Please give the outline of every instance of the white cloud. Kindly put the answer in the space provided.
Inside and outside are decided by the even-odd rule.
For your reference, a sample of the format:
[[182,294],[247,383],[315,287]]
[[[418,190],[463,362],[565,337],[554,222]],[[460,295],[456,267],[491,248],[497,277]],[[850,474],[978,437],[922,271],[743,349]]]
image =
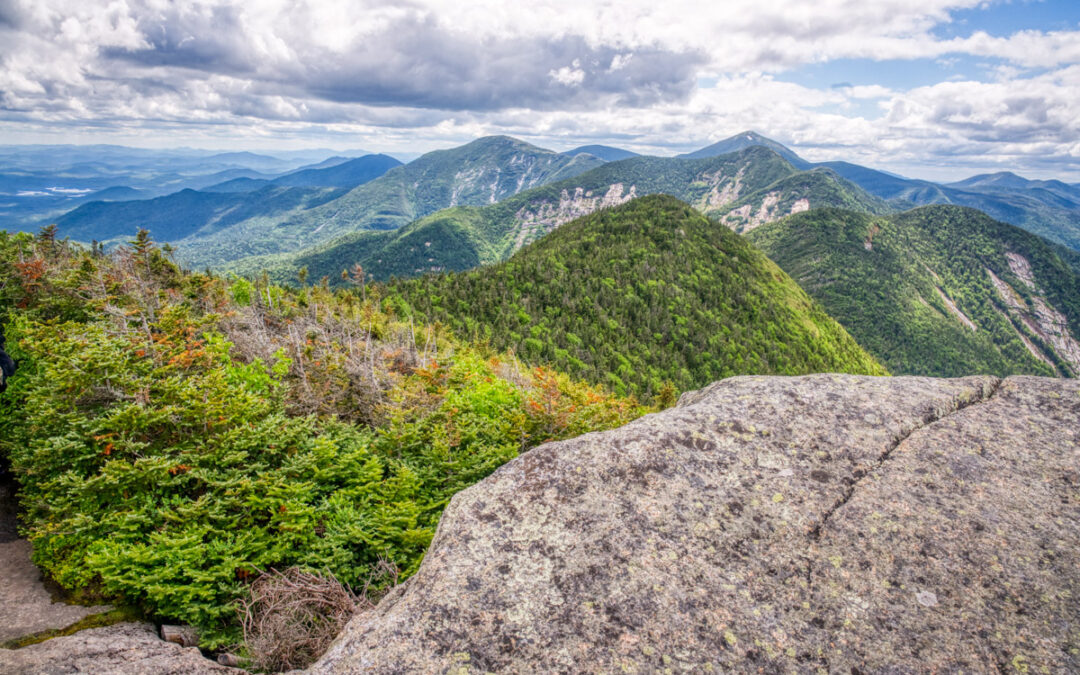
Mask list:
[[[449,145],[486,133],[513,133],[550,145],[567,146],[576,141],[604,141],[656,152],[682,150],[750,127],[801,147],[811,159],[843,157],[876,164],[931,162],[970,164],[982,161],[1037,167],[1054,160],[1075,163],[1080,131],[1080,31],[1031,31],[995,36],[980,32],[943,40],[931,32],[957,10],[985,5],[985,0],[734,0],[705,4],[699,0],[535,1],[473,0],[451,10],[443,0],[192,0],[0,0],[0,130],[10,139],[114,133],[135,139],[169,129],[171,140],[285,139],[290,143],[354,139],[356,145],[403,150]],[[795,67],[839,59],[953,59],[974,56],[991,60],[986,83],[954,74],[949,80],[903,92],[887,82],[822,90],[781,81],[777,76]]]
[[[580,68],[580,60],[575,59],[571,66],[565,66],[558,69],[549,71],[551,78],[562,85],[571,86],[578,86],[585,80],[585,71]],[[608,68],[611,70],[618,70],[614,68]]]

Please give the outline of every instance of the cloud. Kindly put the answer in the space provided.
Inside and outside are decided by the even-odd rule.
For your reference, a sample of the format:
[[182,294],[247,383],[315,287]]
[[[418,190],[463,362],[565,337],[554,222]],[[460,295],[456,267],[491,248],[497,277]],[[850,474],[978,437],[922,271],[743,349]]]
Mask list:
[[325,13],[299,17],[311,34],[284,20],[266,26],[250,23],[247,11],[237,6],[186,4],[169,5],[164,11],[140,14],[135,18],[141,38],[138,44],[101,49],[99,64],[107,73],[122,71],[125,67],[156,68],[173,75],[195,72],[244,78],[258,91],[373,106],[404,106],[453,110],[491,110],[519,107],[539,109],[648,104],[663,99],[685,98],[694,86],[696,73],[707,57],[703,53],[676,47],[640,46],[635,59],[609,44],[592,44],[581,35],[485,35],[463,30],[431,12],[405,11],[355,17],[355,33],[323,43],[314,27],[325,18]]
[[[681,151],[750,127],[799,146],[816,160],[841,155],[874,164],[917,161],[919,155],[957,163],[987,161],[1037,164],[1047,157],[1076,161],[1080,97],[1080,32],[1027,30],[996,36],[979,30],[946,39],[934,33],[956,10],[987,7],[985,0],[817,0],[737,0],[703,4],[699,0],[535,1],[471,0],[452,10],[439,0],[0,0],[0,126],[10,138],[88,132],[150,137],[165,130],[208,139],[357,138],[361,146],[409,150],[449,145],[486,133],[509,133],[552,145],[603,140],[655,152]],[[986,82],[955,74],[949,80],[904,91],[887,81],[817,88],[782,82],[778,76],[802,66],[844,59],[872,64],[887,60],[971,59],[986,59]]]
[[[549,76],[555,81],[565,86],[579,86],[584,82],[586,74],[580,67],[580,59],[575,59],[571,66],[565,66],[556,70],[549,71]],[[614,70],[609,67],[609,71]]]

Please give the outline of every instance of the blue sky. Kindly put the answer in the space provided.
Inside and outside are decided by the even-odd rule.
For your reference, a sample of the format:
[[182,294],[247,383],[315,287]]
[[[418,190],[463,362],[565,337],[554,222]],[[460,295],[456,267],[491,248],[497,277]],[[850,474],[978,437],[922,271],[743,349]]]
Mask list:
[[1061,0],[731,0],[706,4],[697,0],[537,0],[527,3],[468,0],[453,5],[437,0],[108,0],[0,0],[0,143],[108,142],[144,146],[188,146],[261,150],[310,147],[415,152],[454,145],[488,134],[510,134],[556,150],[600,142],[655,154],[675,154],[751,128],[791,146],[811,160],[845,159],[918,177],[952,179],[983,171],[1010,170],[1030,176],[1080,180],[1080,3]]

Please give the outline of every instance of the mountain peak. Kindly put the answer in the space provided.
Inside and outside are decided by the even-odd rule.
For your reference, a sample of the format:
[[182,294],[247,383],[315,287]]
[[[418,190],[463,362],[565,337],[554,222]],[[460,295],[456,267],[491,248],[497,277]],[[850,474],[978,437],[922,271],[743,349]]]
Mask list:
[[677,157],[687,159],[696,159],[712,157],[740,151],[748,147],[757,146],[764,146],[774,151],[797,168],[802,169],[810,168],[811,164],[800,157],[787,147],[752,130],[747,130],[692,152],[679,155]]
[[564,152],[563,154],[570,156],[576,156],[582,154],[588,154],[608,162],[636,157],[640,155],[631,151],[606,145],[593,144],[578,147]]
[[1010,188],[1023,189],[1036,182],[1030,180],[1010,171],[1001,171],[999,172],[975,175],[964,180],[949,184],[951,187],[966,188],[982,187],[993,186],[1001,188]]
[[460,148],[520,148],[543,152],[553,152],[517,138],[505,135],[493,135],[478,138]]

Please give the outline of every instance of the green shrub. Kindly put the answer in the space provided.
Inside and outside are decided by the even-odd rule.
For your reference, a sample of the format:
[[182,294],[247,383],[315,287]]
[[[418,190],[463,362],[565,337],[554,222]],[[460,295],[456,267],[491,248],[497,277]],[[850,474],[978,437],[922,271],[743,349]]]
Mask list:
[[161,618],[197,625],[207,648],[236,644],[239,634],[236,605],[262,569],[295,567],[361,585],[389,563],[407,576],[417,569],[449,497],[538,442],[620,424],[643,412],[637,405],[543,369],[526,370],[515,362],[462,344],[431,326],[419,326],[394,313],[404,305],[315,287],[293,293],[259,283],[244,287],[209,276],[185,274],[147,246],[100,259],[64,243],[0,237],[0,259],[22,259],[21,266],[0,267],[0,285],[16,309],[6,317],[7,339],[21,367],[0,399],[0,451],[10,460],[22,486],[26,536],[33,542],[35,563],[62,585],[138,605]]

